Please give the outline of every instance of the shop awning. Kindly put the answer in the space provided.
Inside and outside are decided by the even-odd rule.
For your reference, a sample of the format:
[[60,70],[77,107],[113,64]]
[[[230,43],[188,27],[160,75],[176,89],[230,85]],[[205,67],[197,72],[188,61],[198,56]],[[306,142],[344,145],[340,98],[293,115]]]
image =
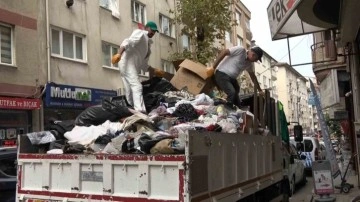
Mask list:
[[308,34],[326,30],[337,27],[337,25],[325,21],[319,18],[319,13],[313,13],[318,4],[317,0],[272,0],[267,9],[270,28],[272,40],[276,40],[295,36]]

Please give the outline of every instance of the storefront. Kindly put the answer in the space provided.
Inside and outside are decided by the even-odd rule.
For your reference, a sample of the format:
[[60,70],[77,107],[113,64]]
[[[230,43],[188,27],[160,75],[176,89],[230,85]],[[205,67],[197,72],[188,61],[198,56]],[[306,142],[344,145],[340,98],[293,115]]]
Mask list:
[[15,98],[13,97],[0,97],[0,147],[4,147],[15,146],[17,141],[17,135],[32,132],[33,128],[32,112],[40,109],[40,99]]
[[50,118],[54,118],[60,120],[74,120],[82,111],[88,107],[95,105],[100,104],[104,97],[108,97],[117,96],[117,91],[98,89],[81,87],[75,86],[63,85],[52,83],[48,83],[45,88],[44,107],[44,120],[45,128]]

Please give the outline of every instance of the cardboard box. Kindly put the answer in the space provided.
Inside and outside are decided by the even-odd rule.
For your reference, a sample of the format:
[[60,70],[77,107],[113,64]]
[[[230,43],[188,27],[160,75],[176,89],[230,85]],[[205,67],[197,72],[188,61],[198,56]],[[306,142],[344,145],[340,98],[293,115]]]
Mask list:
[[170,82],[173,86],[179,90],[184,89],[185,89],[189,92],[195,95],[202,93],[209,93],[212,89],[214,87],[214,83],[211,77],[209,79],[206,72],[206,68],[203,64],[199,63],[186,59],[178,66],[181,68],[179,68]]

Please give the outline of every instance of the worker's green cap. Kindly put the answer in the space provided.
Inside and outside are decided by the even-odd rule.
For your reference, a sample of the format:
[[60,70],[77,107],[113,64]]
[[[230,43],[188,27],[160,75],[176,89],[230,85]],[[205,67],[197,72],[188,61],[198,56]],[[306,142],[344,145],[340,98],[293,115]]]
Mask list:
[[158,29],[156,23],[152,21],[148,21],[145,26],[150,28],[152,30],[158,32]]

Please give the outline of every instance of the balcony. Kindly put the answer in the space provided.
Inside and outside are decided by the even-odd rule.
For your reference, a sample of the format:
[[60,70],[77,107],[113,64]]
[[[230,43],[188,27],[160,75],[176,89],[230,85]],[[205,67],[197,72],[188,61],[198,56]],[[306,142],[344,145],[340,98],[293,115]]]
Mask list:
[[311,46],[312,54],[313,67],[313,71],[315,75],[320,82],[325,78],[328,73],[329,70],[332,69],[344,66],[346,66],[345,58],[346,57],[340,56],[344,54],[344,52],[343,48],[337,48],[334,40],[326,40],[315,43]]

